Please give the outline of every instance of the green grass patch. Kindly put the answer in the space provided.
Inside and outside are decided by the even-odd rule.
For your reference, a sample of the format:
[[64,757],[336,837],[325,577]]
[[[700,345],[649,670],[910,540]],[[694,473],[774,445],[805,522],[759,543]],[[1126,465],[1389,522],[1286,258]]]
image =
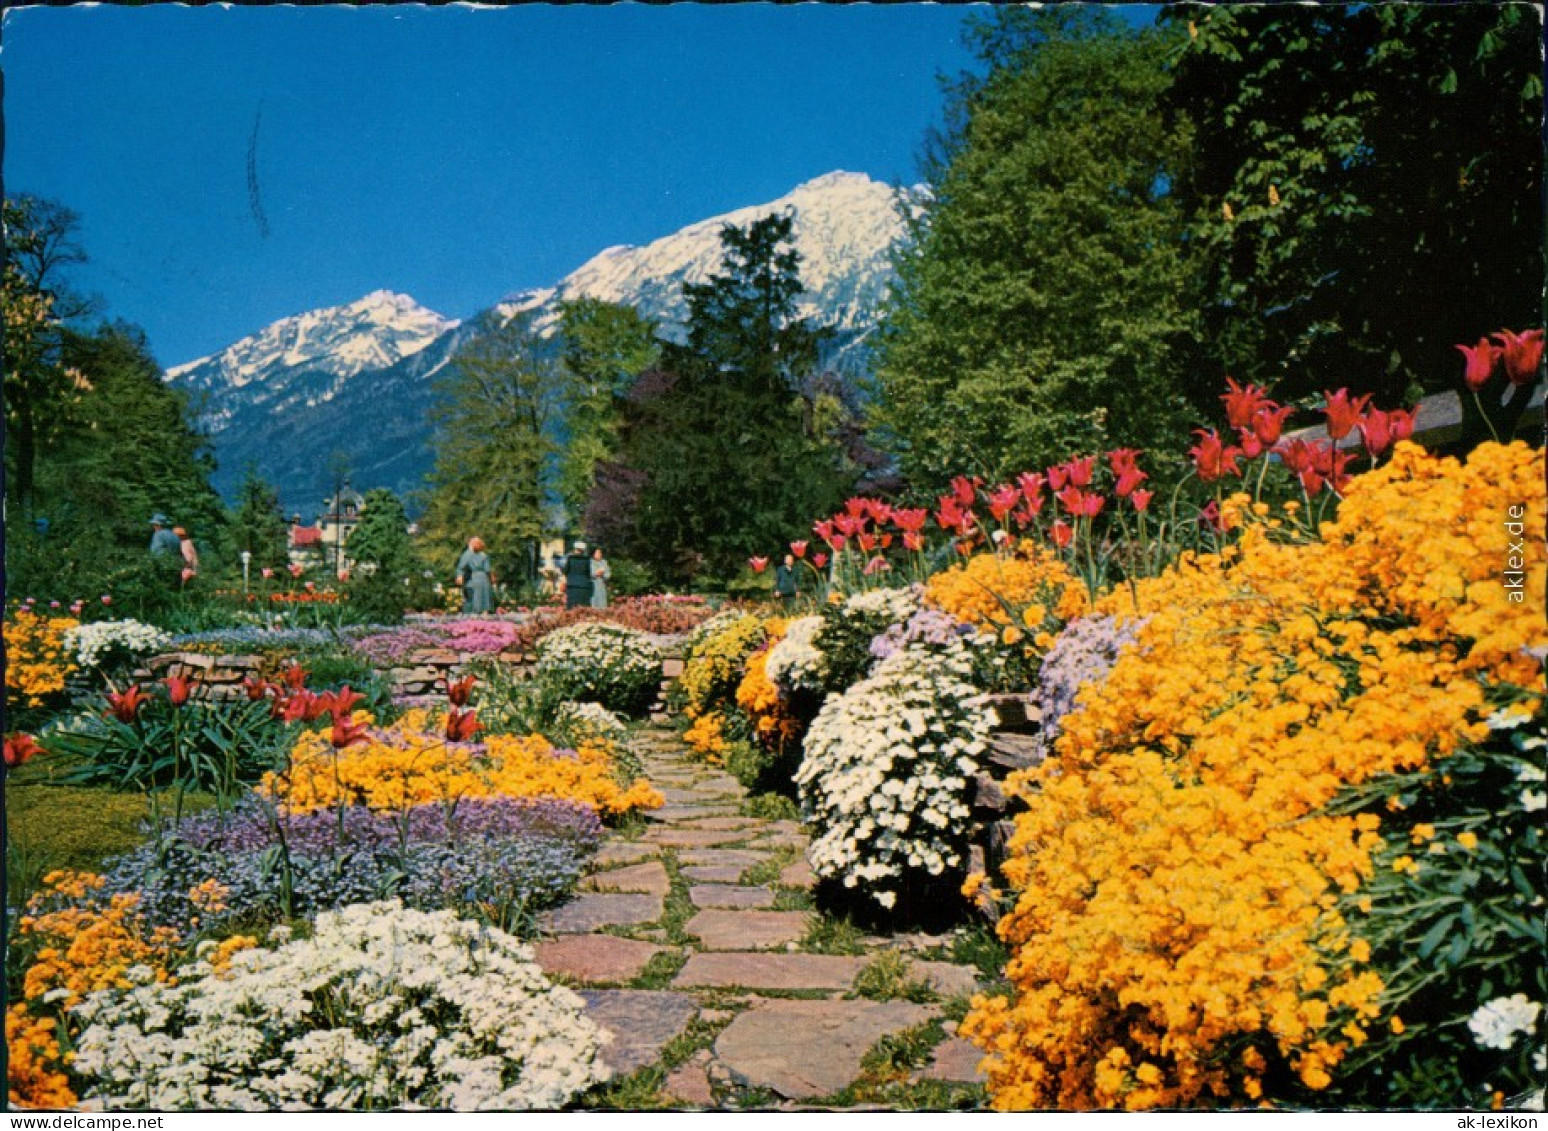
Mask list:
[[837,918],[819,913],[811,916],[807,932],[800,944],[802,950],[810,953],[840,955],[860,955],[866,952],[861,940],[865,934],[848,918]]
[[687,944],[696,937],[686,931],[686,923],[697,911],[689,896],[689,882],[683,874],[677,852],[669,848],[663,851],[661,861],[668,875],[671,886],[664,900],[664,913],[658,925],[665,931],[667,943],[679,946]]
[[742,816],[773,821],[780,820],[800,821],[800,810],[791,798],[775,793],[761,793],[747,797],[741,804],[739,811]]
[[913,977],[914,967],[910,960],[896,951],[885,951],[876,955],[856,976],[853,982],[851,996],[877,1001],[904,1000],[920,1004],[937,1001],[939,996],[925,979]]
[[810,893],[804,889],[792,888],[778,888],[774,894],[773,910],[786,911],[814,911],[815,904]]
[[582,1108],[628,1111],[659,1109],[671,1106],[669,1101],[662,1091],[668,1072],[659,1065],[650,1065],[591,1089],[579,1100]]
[[938,1018],[902,1031],[884,1036],[862,1057],[860,1078],[846,1088],[823,1102],[827,1106],[883,1105],[898,1110],[939,1111],[980,1109],[986,1105],[987,1094],[981,1085],[915,1078],[920,1070],[927,1066],[935,1049],[947,1036]]
[[801,850],[790,846],[781,846],[774,849],[765,860],[744,870],[738,881],[745,886],[763,886],[775,883],[782,871],[797,859],[801,854]]
[[631,989],[652,990],[661,990],[667,988],[685,964],[688,956],[679,949],[671,949],[653,955],[642,970],[629,984]]
[[976,967],[985,982],[1002,981],[1006,962],[1009,957],[1009,950],[997,936],[990,925],[975,922],[953,940],[948,958],[956,964]]

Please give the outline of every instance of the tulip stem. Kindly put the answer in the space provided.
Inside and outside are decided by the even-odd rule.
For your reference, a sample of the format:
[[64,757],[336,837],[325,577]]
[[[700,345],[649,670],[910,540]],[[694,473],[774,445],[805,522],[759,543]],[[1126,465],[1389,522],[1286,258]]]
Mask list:
[[1483,403],[1479,395],[1478,390],[1474,389],[1472,392],[1472,396],[1478,409],[1488,428],[1493,439],[1497,444],[1501,441],[1497,430],[1491,418],[1484,408]]

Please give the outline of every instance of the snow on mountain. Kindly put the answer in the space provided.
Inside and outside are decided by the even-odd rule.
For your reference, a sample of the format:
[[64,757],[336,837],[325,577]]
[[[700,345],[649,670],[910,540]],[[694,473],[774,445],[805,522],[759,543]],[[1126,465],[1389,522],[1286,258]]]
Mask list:
[[324,308],[284,318],[215,354],[166,370],[166,379],[209,394],[203,420],[213,433],[221,431],[241,409],[261,405],[272,410],[316,405],[332,398],[344,382],[361,373],[388,367],[424,348],[460,324],[422,306],[408,296],[381,289],[345,305]]
[[[457,323],[391,291],[377,291],[351,303],[285,318],[219,352],[169,369],[165,377],[187,387],[215,444],[219,466],[215,485],[229,494],[249,460],[279,489],[287,506],[295,507],[317,494],[317,470],[335,450],[351,456],[356,487],[387,486],[400,492],[417,487],[430,464],[428,414],[434,378],[476,331],[477,319]],[[680,339],[687,310],[681,286],[705,281],[721,267],[721,231],[727,224],[743,227],[770,214],[789,211],[805,294],[799,312],[838,331],[827,363],[849,372],[865,367],[865,344],[892,278],[890,251],[906,231],[891,188],[862,174],[836,171],[804,183],[777,200],[712,217],[645,245],[608,247],[552,286],[509,295],[492,308],[505,317],[532,310],[538,332],[549,335],[557,328],[559,301],[585,297],[626,304],[658,322],[664,336]]]
[[495,309],[506,315],[541,307],[536,326],[543,333],[557,321],[557,302],[585,297],[634,306],[643,315],[659,320],[668,336],[676,336],[687,313],[681,285],[705,282],[721,266],[721,230],[727,225],[744,227],[771,214],[785,212],[793,214],[793,235],[806,292],[798,311],[844,332],[870,329],[891,278],[889,250],[905,234],[892,189],[864,174],[836,171],[806,182],[779,199],[706,219],[641,247],[618,246],[605,249],[553,287],[523,292],[504,299]]

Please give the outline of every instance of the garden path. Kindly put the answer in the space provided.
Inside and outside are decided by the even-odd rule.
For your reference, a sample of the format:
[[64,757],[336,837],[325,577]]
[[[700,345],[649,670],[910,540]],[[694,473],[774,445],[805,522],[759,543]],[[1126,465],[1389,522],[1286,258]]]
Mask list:
[[613,1036],[605,1054],[615,1080],[591,1099],[603,1107],[770,1108],[864,1106],[972,1106],[982,1097],[976,1050],[953,1034],[967,995],[975,990],[976,969],[941,960],[953,940],[948,936],[906,935],[874,938],[815,914],[809,891],[813,878],[803,855],[808,839],[798,822],[748,815],[746,791],[731,775],[692,759],[673,730],[652,725],[635,739],[647,776],[667,800],[641,827],[614,834],[603,846],[578,898],[548,916],[536,957],[548,975],[579,990],[593,1019]]

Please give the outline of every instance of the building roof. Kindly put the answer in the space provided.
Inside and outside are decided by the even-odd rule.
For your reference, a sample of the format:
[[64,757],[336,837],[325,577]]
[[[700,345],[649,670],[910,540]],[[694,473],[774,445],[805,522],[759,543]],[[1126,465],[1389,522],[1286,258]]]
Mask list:
[[316,527],[292,526],[291,531],[290,545],[297,548],[314,545],[321,545],[322,539],[322,530],[320,526]]

